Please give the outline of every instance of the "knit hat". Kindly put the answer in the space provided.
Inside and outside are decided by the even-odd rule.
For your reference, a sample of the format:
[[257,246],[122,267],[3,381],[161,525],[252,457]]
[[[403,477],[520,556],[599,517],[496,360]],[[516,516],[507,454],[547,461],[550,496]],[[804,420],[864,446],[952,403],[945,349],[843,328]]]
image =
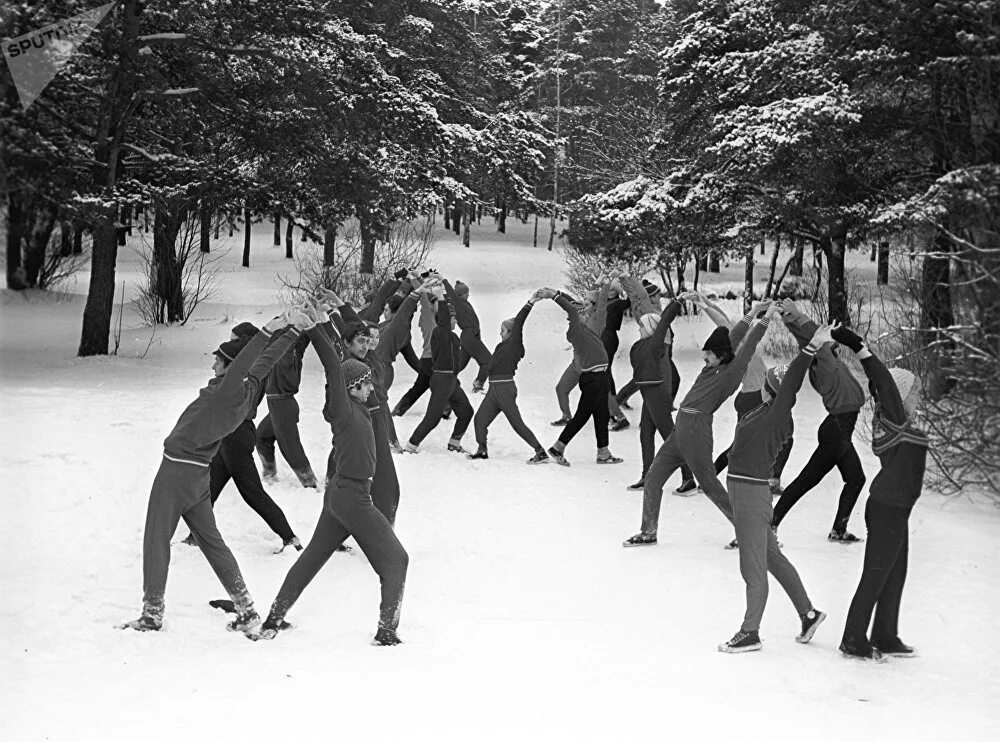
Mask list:
[[402,297],[397,294],[393,294],[387,301],[387,305],[390,311],[394,313],[398,311],[403,301],[403,297]]
[[767,368],[765,379],[765,386],[772,396],[776,396],[786,374],[788,369],[787,365],[780,365]]
[[251,338],[258,333],[259,329],[253,324],[249,322],[242,322],[232,328],[231,332],[237,336],[237,337],[250,339]]
[[644,287],[646,291],[649,298],[654,299],[658,298],[662,294],[662,289],[656,285],[651,283],[647,283]]
[[722,357],[732,353],[732,348],[728,328],[722,327],[716,327],[702,348],[703,351],[712,351],[717,356]]
[[656,330],[660,320],[660,315],[655,313],[648,313],[641,316],[638,321],[641,336],[648,337]]
[[351,387],[372,379],[371,368],[364,363],[353,358],[346,358],[341,365],[346,386]]
[[509,334],[513,329],[516,321],[512,318],[502,320],[501,328]]
[[243,340],[229,340],[221,344],[213,354],[222,358],[229,363],[233,362],[243,348],[246,346],[247,342]]
[[911,372],[905,369],[898,367],[894,367],[889,369],[890,374],[899,392],[901,400],[905,400],[912,389],[915,382],[915,375]]
[[463,298],[467,298],[469,294],[469,289],[467,285],[461,281],[456,281],[454,288],[455,292],[458,296]]

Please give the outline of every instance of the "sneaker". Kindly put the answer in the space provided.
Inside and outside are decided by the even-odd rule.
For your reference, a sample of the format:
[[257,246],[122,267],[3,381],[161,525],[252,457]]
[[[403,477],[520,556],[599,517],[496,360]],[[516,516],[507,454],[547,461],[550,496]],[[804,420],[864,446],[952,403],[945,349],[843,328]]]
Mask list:
[[562,417],[557,420],[551,422],[551,426],[563,426],[567,425],[571,418],[567,417]]
[[118,629],[132,629],[140,632],[159,631],[162,627],[162,622],[159,620],[144,614],[137,619],[120,625],[119,624]]
[[844,657],[850,659],[857,659],[869,661],[880,662],[884,661],[882,654],[878,649],[871,645],[866,649],[860,649],[843,642],[839,645],[839,649]]
[[897,639],[886,641],[871,640],[872,647],[883,655],[895,657],[913,657],[917,656],[914,647],[905,644],[900,639],[896,638]]
[[404,453],[403,446],[397,441],[390,443],[391,450],[395,454],[400,454]]
[[479,447],[475,453],[470,453],[466,454],[466,458],[472,460],[478,460],[482,459],[484,460],[489,458],[488,453],[486,447]]
[[288,539],[284,539],[282,547],[273,553],[278,554],[283,553],[286,548],[290,546],[294,548],[295,551],[303,551],[303,546],[299,538],[295,536]]
[[742,653],[761,650],[762,644],[757,631],[753,631],[749,632],[739,631],[726,643],[718,645],[718,651],[726,653]]
[[618,401],[618,405],[623,409],[628,410],[632,410],[633,408],[627,401],[619,400]]
[[558,451],[554,447],[548,449],[548,455],[559,465],[568,467],[570,464],[566,459],[562,453]]
[[472,383],[471,391],[474,393],[483,393],[484,389],[484,384],[477,380]]
[[441,417],[442,420],[446,420],[450,419],[451,414],[451,410],[447,408],[442,412]]
[[795,641],[801,644],[808,643],[812,638],[820,624],[825,620],[826,614],[821,611],[811,609],[805,613],[800,614],[801,624],[801,631],[799,635],[795,637]]
[[261,477],[264,482],[273,483],[277,481],[276,463],[272,462],[263,462],[262,465]]
[[596,459],[596,464],[618,464],[623,463],[624,459],[619,457],[614,456],[610,454],[608,456],[602,457],[598,456]]
[[179,543],[190,546],[196,546],[197,544],[193,533],[189,533],[187,537]]
[[640,479],[635,483],[628,486],[627,489],[631,491],[644,490],[644,479]]
[[724,547],[727,550],[735,550],[739,548],[738,539],[734,538]]
[[780,483],[776,482],[771,482],[769,486],[771,497],[780,497],[783,493],[783,488]]
[[303,488],[311,488],[315,489],[318,488],[317,478],[310,468],[303,468],[305,469],[298,470],[294,472],[298,478]]
[[698,485],[694,479],[685,479],[678,487],[673,490],[673,494],[679,496],[687,497],[695,495],[699,489]]
[[254,641],[265,640],[273,640],[281,632],[292,628],[292,625],[282,619],[275,620],[269,616],[260,627],[259,631],[246,634],[247,638]]
[[227,625],[227,630],[232,631],[237,631],[245,633],[253,632],[257,627],[261,625],[261,621],[260,617],[255,610],[252,609],[246,613],[239,616]]
[[619,432],[627,429],[630,427],[630,423],[627,418],[621,417],[610,426],[610,431],[615,432]]
[[402,643],[396,631],[391,629],[380,627],[372,641],[372,645],[377,646],[394,646]]
[[828,536],[828,540],[832,542],[849,544],[850,543],[859,543],[864,540],[847,531],[843,531],[831,530]]
[[403,447],[403,452],[408,453],[415,454],[419,454],[419,447],[413,444],[408,441]]
[[392,416],[396,416],[400,417],[405,414],[405,410],[401,408],[401,404],[397,403],[393,408],[391,412]]
[[549,456],[544,449],[540,449],[526,462],[532,465],[539,464],[543,464],[547,463],[551,460]]
[[656,545],[657,543],[657,533],[649,534],[641,532],[634,535],[625,540],[622,545],[626,548],[637,546]]
[[466,453],[465,449],[461,445],[460,443],[456,443],[450,441],[447,446],[447,450],[450,451],[460,453]]

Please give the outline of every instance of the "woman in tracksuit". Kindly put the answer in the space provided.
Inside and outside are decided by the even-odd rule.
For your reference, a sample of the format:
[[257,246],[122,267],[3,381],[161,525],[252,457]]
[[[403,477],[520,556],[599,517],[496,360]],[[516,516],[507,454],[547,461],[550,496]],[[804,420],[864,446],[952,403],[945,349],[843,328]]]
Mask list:
[[303,316],[278,339],[268,345],[271,335],[289,323],[285,316],[270,321],[227,365],[223,357],[216,356],[214,368],[216,375],[185,410],[164,442],[163,458],[151,489],[146,518],[143,545],[143,609],[141,617],[120,627],[142,631],[159,630],[162,626],[165,590],[170,560],[170,541],[180,519],[184,519],[213,570],[232,600],[238,616],[230,625],[230,629],[245,631],[256,625],[259,620],[238,565],[217,528],[210,499],[210,467],[223,439],[247,419],[253,406],[259,402],[259,393],[273,364],[299,337],[299,329],[307,324]]
[[[776,309],[769,301],[757,305],[730,330],[718,326],[703,347],[706,364],[681,404],[675,428],[656,455],[645,477],[641,530],[623,543],[625,547],[656,544],[658,524],[663,486],[672,473],[687,463],[701,488],[713,503],[732,522],[732,512],[727,491],[717,478],[712,459],[712,425],[714,413],[738,388],[753,354],[767,329],[770,319]],[[766,306],[768,315],[756,322],[752,319]],[[734,355],[732,349],[736,345],[740,350]]]
[[[777,528],[793,506],[808,492],[818,485],[835,466],[839,470],[844,482],[832,527],[828,535],[830,541],[845,543],[857,542],[861,540],[847,530],[848,522],[866,481],[861,462],[852,440],[854,430],[865,396],[861,386],[844,363],[837,358],[831,346],[823,346],[809,369],[809,378],[812,385],[821,396],[828,414],[818,428],[818,446],[800,473],[784,490],[774,509],[773,527]],[[816,323],[798,311],[793,302],[786,302],[783,317],[786,325],[801,346],[805,345],[816,328]]]
[[431,338],[432,356],[431,397],[423,418],[404,447],[404,452],[418,453],[420,444],[440,423],[445,409],[450,406],[456,413],[457,419],[447,447],[449,451],[464,453],[461,443],[461,439],[472,420],[473,410],[458,378],[461,359],[461,342],[454,332],[455,320],[447,299],[442,298],[437,301],[436,325]]
[[[350,357],[342,362],[326,331],[314,324],[307,332],[325,369],[327,378],[327,405],[336,442],[336,476],[327,484],[323,507],[313,537],[287,575],[256,638],[271,639],[290,626],[284,619],[305,588],[348,536],[353,536],[381,580],[381,600],[378,625],[374,643],[381,645],[399,644],[397,630],[408,561],[408,557],[386,517],[375,507],[371,494],[372,478],[376,471],[376,437],[367,401],[373,391],[371,369],[359,360]],[[314,321],[326,321],[322,313],[311,309]]]
[[567,314],[569,325],[566,336],[574,349],[574,361],[580,369],[579,386],[581,393],[575,414],[565,427],[558,439],[548,450],[548,454],[560,465],[570,466],[564,455],[565,447],[592,417],[594,423],[597,451],[597,464],[621,464],[623,459],[613,456],[608,447],[608,424],[610,417],[608,406],[608,357],[599,333],[595,328],[604,328],[608,284],[604,284],[599,291],[595,308],[585,323],[571,299],[561,292],[545,289],[539,294],[543,298],[552,298]]
[[758,405],[753,409],[743,413],[737,423],[729,460],[728,490],[740,552],[740,570],[746,586],[746,610],[741,628],[729,641],[718,646],[719,651],[730,653],[748,652],[761,649],[759,630],[768,594],[768,571],[773,574],[790,598],[801,620],[801,630],[795,641],[807,644],[826,615],[814,608],[796,570],[781,551],[770,525],[771,509],[770,477],[774,460],[791,431],[793,407],[810,363],[821,345],[832,342],[829,325],[818,329],[785,371],[775,368],[765,370],[765,379],[757,396]]
[[[868,532],[862,575],[849,608],[840,649],[846,656],[873,659],[885,654],[892,656],[913,656],[915,650],[900,640],[898,626],[900,604],[908,567],[908,520],[915,502],[921,495],[929,441],[926,434],[914,426],[912,420],[920,401],[921,385],[919,377],[902,368],[889,368],[865,346],[861,338],[846,328],[836,328],[833,333],[833,338],[856,353],[868,378],[875,406],[872,428],[872,447],[882,466],[870,485],[865,515]],[[871,639],[867,634],[871,623]]]
[[446,294],[454,310],[457,323],[460,330],[460,341],[463,353],[460,370],[464,370],[470,360],[475,360],[479,368],[472,386],[473,393],[482,391],[486,383],[491,355],[481,338],[481,329],[478,317],[468,298],[469,290],[467,285],[458,280],[453,288],[449,281],[443,280]]
[[542,445],[524,422],[517,404],[517,389],[514,377],[519,363],[525,354],[523,339],[523,326],[532,307],[542,298],[537,291],[521,309],[514,318],[505,320],[501,325],[501,342],[494,348],[488,367],[489,389],[474,418],[475,435],[478,447],[476,452],[466,456],[470,459],[488,459],[487,437],[490,424],[502,411],[515,432],[535,451],[528,464],[548,463],[549,458]]

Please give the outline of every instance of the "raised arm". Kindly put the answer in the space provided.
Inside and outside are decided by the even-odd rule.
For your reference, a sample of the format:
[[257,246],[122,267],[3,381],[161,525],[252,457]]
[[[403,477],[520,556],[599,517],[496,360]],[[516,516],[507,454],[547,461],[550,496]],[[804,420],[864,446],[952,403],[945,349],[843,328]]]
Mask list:
[[361,321],[377,323],[383,312],[387,301],[398,289],[400,285],[400,281],[393,278],[385,281],[379,288],[370,304],[357,313]]
[[855,352],[866,374],[874,386],[878,402],[882,409],[882,414],[892,422],[899,424],[904,424],[907,418],[902,398],[889,370],[881,359],[874,355],[860,337],[848,328],[838,327],[832,331],[833,339]]
[[818,349],[827,343],[832,342],[829,325],[817,328],[805,347],[803,347],[789,366],[772,405],[772,412],[779,414],[790,414],[809,367]]
[[[751,325],[760,312],[768,310],[773,306],[778,306],[766,299],[765,301],[754,304],[748,313],[737,322],[730,330],[730,343],[733,348],[737,348],[747,335]],[[769,316],[773,316],[772,312]]]
[[639,280],[627,275],[621,275],[618,280],[630,301],[633,318],[637,321],[642,316],[646,314],[655,313],[658,308],[653,303],[645,289]]
[[598,290],[596,303],[594,309],[587,321],[587,324],[593,331],[599,335],[603,332],[607,323],[607,309],[610,286],[610,281],[604,281]]
[[[242,393],[244,379],[255,365],[274,333],[288,324],[286,317],[283,315],[268,322],[250,341],[241,351],[229,366],[219,388],[220,395],[227,397],[232,394]],[[282,345],[280,352],[276,355],[269,356],[270,360],[265,371],[261,375],[258,368],[258,379],[264,379],[269,369],[280,356],[287,350],[291,342]],[[295,332],[293,340],[298,338],[298,332]]]
[[676,299],[670,301],[661,314],[659,323],[654,331],[650,336],[654,345],[662,344],[673,321],[680,313],[681,309],[681,303]]
[[334,418],[345,413],[349,408],[350,400],[344,380],[340,357],[330,339],[319,325],[314,325],[307,333],[320,359],[326,374],[327,407]]
[[568,319],[571,332],[579,332],[582,327],[582,324],[578,310],[566,295],[561,292],[556,292],[552,299],[566,312]]
[[418,301],[418,295],[412,293],[404,299],[388,324],[380,334],[379,345],[381,349],[389,352],[384,354],[387,358],[402,351],[404,347],[409,345],[410,329]]

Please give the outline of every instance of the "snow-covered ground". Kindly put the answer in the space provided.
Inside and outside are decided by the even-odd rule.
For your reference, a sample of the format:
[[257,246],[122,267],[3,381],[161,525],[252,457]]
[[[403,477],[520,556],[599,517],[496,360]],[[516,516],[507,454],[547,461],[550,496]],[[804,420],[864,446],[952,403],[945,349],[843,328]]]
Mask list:
[[[206,604],[223,593],[199,551],[175,543],[163,633],[116,632],[112,624],[138,616],[141,593],[141,540],[147,497],[166,433],[210,374],[211,352],[237,321],[265,322],[275,309],[279,272],[291,270],[264,224],[255,230],[252,270],[240,269],[238,248],[229,253],[223,290],[184,327],[159,329],[144,359],[150,333],[128,315],[118,357],[75,358],[87,276],[63,299],[4,292],[0,309],[0,461],[3,513],[0,523],[0,740],[353,739],[864,739],[999,739],[1000,660],[992,648],[998,606],[1000,513],[989,503],[925,492],[911,519],[910,571],[903,604],[902,637],[919,648],[920,658],[877,665],[844,660],[837,650],[846,610],[860,573],[864,546],[831,545],[825,538],[840,489],[832,475],[797,506],[782,526],[781,537],[816,606],[830,614],[810,646],[793,642],[799,620],[777,584],[763,623],[764,652],[727,656],[714,649],[740,626],[744,605],[737,553],[723,550],[731,528],[705,497],[665,497],[657,548],[623,550],[620,541],[638,529],[642,494],[624,490],[640,473],[636,411],[630,431],[612,434],[612,450],[627,460],[619,467],[597,467],[591,429],[585,429],[567,450],[572,467],[527,467],[528,450],[500,417],[491,430],[491,460],[473,463],[443,450],[451,425],[441,424],[419,454],[396,459],[404,489],[396,528],[411,557],[398,649],[369,646],[377,616],[378,582],[360,552],[335,555],[289,615],[296,628],[276,641],[253,644],[224,630],[225,618]],[[442,229],[431,264],[470,285],[488,345],[497,340],[498,326],[540,285],[564,285],[562,255],[530,247],[529,227],[514,226],[506,239],[484,222],[469,250]],[[524,418],[547,445],[556,437],[554,384],[569,358],[564,315],[552,302],[543,302],[530,314],[518,382]],[[277,540],[229,486],[217,505],[217,519],[263,612],[296,555],[272,555]],[[318,472],[327,454],[328,432],[320,414],[323,385],[320,363],[309,353],[300,395],[303,442]],[[297,486],[286,466],[270,491],[304,540],[310,536],[322,498]],[[785,480],[796,474],[812,450],[823,405],[808,388],[795,411],[797,439]],[[700,364],[699,344],[710,329],[707,318],[678,318],[676,356],[686,391]],[[716,417],[716,449],[729,442],[735,414],[728,403]],[[627,348],[638,333],[629,326],[615,367],[618,380],[628,380]],[[396,425],[407,436],[419,419],[427,397]],[[414,374],[399,363],[392,398],[405,391]],[[134,280],[136,260],[125,250],[118,279]],[[735,265],[716,282],[740,286],[742,268]],[[869,477],[878,469],[870,449],[858,444]],[[863,495],[850,526],[863,535]]]

